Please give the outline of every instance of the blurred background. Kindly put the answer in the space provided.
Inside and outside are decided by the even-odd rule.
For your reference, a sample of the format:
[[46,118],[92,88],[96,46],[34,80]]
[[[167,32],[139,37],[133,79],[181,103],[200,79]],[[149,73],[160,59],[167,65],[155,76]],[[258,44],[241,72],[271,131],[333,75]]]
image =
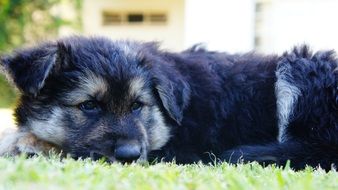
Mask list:
[[[212,50],[235,52],[256,51],[264,53],[281,53],[289,49],[294,45],[306,43],[311,45],[313,50],[328,49],[338,49],[338,0],[33,0],[0,0],[0,54],[7,53],[18,47],[31,45],[40,41],[71,35],[78,34],[90,36],[95,35],[106,36],[113,39],[133,39],[147,41],[153,40],[161,42],[162,48],[174,51],[179,51],[189,47],[196,43],[205,43],[208,48]],[[6,82],[4,76],[0,76],[0,129],[4,127],[13,126],[10,109],[15,105],[17,92]]]

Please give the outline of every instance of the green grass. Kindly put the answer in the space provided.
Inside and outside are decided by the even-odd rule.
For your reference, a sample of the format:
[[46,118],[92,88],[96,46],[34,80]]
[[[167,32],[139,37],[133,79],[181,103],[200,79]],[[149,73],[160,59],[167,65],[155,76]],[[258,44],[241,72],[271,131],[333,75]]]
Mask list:
[[15,103],[17,96],[17,94],[13,87],[10,85],[2,74],[0,74],[0,108],[4,108],[13,107]]
[[200,164],[192,165],[176,165],[171,163],[167,164],[143,165],[131,164],[133,165],[110,164],[99,162],[94,162],[89,160],[77,161],[70,159],[65,159],[61,161],[57,157],[51,158],[36,157],[29,159],[22,157],[15,158],[0,158],[0,189],[72,189],[114,189],[118,190],[129,189],[173,189],[177,190],[194,189],[246,189],[250,190],[259,189],[288,189],[303,190],[338,189],[338,173],[335,171],[325,172],[322,170],[313,170],[309,168],[303,171],[296,172],[288,168],[284,169],[273,167],[263,168],[256,164],[250,164],[235,166],[224,164],[220,164],[216,166],[208,166]]

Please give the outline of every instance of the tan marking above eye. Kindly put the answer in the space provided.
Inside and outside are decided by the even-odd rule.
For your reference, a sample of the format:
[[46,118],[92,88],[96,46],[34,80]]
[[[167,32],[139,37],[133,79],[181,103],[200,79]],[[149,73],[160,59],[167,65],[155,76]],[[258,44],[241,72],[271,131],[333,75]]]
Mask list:
[[129,94],[133,96],[136,96],[142,93],[143,88],[145,84],[145,82],[142,78],[138,77],[133,79],[132,79],[129,84]]
[[140,77],[135,77],[137,78],[132,79],[129,84],[129,95],[131,99],[135,99],[135,101],[139,101],[146,105],[151,102],[152,102],[153,97],[150,89],[145,88],[145,83],[144,79]]
[[107,93],[108,89],[108,84],[106,80],[90,72],[85,75],[81,77],[80,81],[81,81],[80,85],[75,89],[72,91],[65,94],[64,98],[63,98],[66,103],[70,105],[76,105],[86,101],[91,100],[92,100],[94,96],[98,101],[100,99]]

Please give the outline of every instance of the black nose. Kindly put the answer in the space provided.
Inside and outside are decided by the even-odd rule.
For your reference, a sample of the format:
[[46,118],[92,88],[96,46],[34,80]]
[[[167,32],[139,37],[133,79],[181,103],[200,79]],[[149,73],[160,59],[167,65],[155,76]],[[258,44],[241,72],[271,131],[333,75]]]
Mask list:
[[129,163],[136,160],[140,157],[141,153],[141,149],[140,146],[132,144],[125,144],[127,145],[122,145],[118,146],[115,150],[115,158],[120,161],[123,162],[127,162]]

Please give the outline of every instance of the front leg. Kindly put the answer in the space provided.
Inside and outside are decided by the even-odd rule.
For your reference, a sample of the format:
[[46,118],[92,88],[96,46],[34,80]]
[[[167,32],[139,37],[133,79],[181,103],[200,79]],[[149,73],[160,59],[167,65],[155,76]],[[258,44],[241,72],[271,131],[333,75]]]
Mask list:
[[27,131],[23,131],[19,129],[8,129],[2,133],[0,137],[0,156],[15,156],[23,153],[29,155],[41,154],[46,155],[51,151],[57,152],[57,153],[61,151],[58,148],[51,144],[47,142],[37,139],[35,135]]

